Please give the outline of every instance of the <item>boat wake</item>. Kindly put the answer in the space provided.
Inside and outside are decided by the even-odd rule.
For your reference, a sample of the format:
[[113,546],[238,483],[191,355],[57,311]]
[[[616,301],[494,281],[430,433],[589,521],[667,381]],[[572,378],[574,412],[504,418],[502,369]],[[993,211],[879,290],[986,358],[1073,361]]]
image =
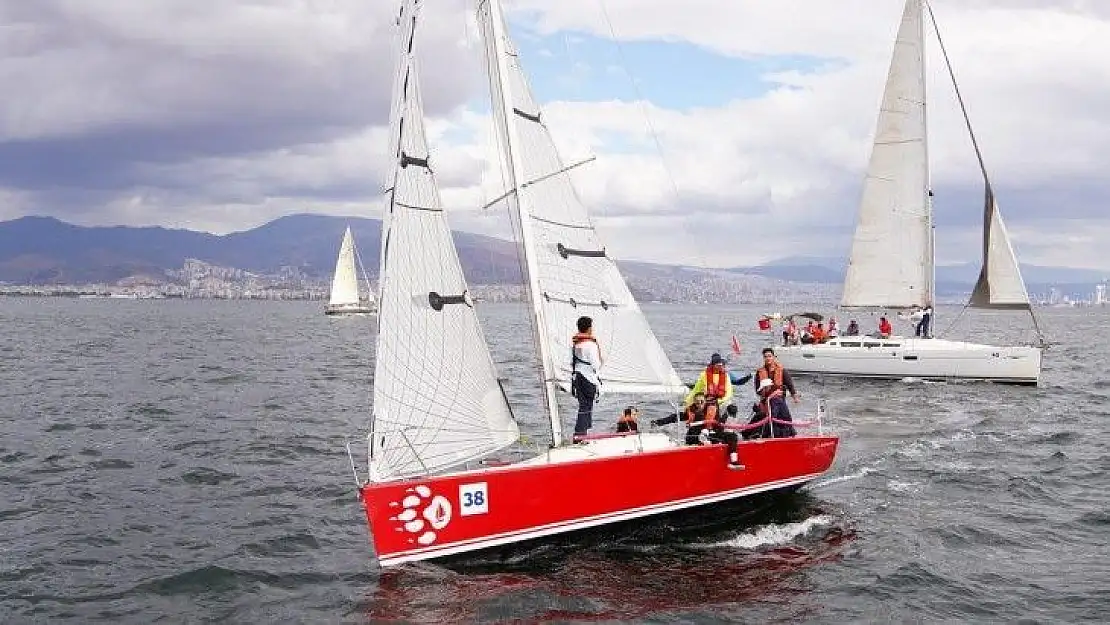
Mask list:
[[691,545],[697,548],[710,548],[729,547],[749,550],[753,550],[768,546],[777,546],[790,544],[798,538],[806,536],[816,528],[830,526],[835,523],[835,519],[830,515],[823,514],[800,521],[782,524],[770,524],[746,531],[737,536],[721,541],[713,543],[706,543]]
[[805,487],[804,490],[812,490],[843,482],[860,479],[875,471],[875,467],[865,467],[854,473],[832,478],[813,483]]

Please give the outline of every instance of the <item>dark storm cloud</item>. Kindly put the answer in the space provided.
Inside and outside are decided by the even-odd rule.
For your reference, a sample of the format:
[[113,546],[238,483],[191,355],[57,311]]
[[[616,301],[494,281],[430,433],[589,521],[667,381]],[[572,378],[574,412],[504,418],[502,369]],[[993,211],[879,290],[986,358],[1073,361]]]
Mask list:
[[[393,68],[395,2],[351,0],[293,3],[276,0],[95,0],[87,3],[58,0],[0,0],[0,167],[0,187],[32,192],[49,189],[123,190],[144,183],[144,166],[257,153],[285,147],[325,142],[387,121]],[[462,1],[448,0],[426,13],[421,38],[425,72],[425,106],[431,114],[446,112],[466,99],[476,73],[472,55],[460,54],[456,44],[465,31]]]

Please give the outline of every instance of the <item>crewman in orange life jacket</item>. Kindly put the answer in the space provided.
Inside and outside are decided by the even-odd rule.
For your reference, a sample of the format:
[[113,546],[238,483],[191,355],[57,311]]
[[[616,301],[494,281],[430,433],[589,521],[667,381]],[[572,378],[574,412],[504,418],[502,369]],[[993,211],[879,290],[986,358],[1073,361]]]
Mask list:
[[726,444],[728,448],[728,468],[733,469],[744,469],[739,460],[737,448],[739,438],[736,433],[725,429],[722,422],[728,417],[724,415],[718,420],[716,409],[710,410],[710,405],[704,392],[695,391],[691,403],[680,413],[675,413],[663,418],[651,421],[652,425],[658,426],[683,420],[687,426],[685,441],[687,445],[714,444]]
[[730,404],[733,397],[733,385],[725,362],[720,353],[713,353],[707,366],[701,373],[698,379],[684,400],[684,407],[689,407],[697,394],[701,393],[705,396],[707,411],[711,411],[714,419],[721,407]]
[[[773,348],[767,347],[762,350],[764,365],[755,371],[755,390],[760,399],[761,408],[767,409],[773,418],[787,423],[793,420],[784,396],[789,393],[795,403],[800,402],[800,397],[789,374],[777,360]],[[764,436],[769,437],[772,429],[776,437],[795,437],[795,431],[792,424],[786,423],[777,423],[773,427],[763,426]]]

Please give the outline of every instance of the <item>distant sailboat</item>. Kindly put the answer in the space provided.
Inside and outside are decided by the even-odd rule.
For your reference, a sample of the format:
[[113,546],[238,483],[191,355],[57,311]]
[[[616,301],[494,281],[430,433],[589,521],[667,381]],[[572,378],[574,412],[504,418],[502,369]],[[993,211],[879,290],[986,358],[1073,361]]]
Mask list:
[[[907,0],[894,48],[868,168],[841,301],[841,309],[907,312],[932,308],[935,301],[935,261],[932,195],[930,183],[926,105],[925,42],[926,9],[933,17],[926,0]],[[1034,385],[1040,380],[1043,339],[1031,306],[1015,254],[1004,225],[989,177],[950,64],[948,69],[978,161],[984,185],[982,268],[968,305],[973,308],[1029,311],[1041,344],[1034,346],[997,346],[936,338],[843,336],[821,344],[782,347],[778,358],[791,372],[878,378],[967,379]],[[948,58],[934,18],[933,25],[947,64]]]
[[351,230],[349,226],[345,230],[338,256],[332,283],[329,302],[325,308],[325,315],[336,315],[371,314],[376,313],[377,308],[373,299],[372,292],[367,284],[367,297],[360,297],[358,274],[356,266],[356,258],[357,252]]

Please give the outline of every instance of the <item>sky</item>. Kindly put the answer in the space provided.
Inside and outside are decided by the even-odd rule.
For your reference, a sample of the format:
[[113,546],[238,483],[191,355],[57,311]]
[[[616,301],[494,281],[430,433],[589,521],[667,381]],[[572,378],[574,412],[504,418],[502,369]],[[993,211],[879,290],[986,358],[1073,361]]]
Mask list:
[[[388,115],[394,65],[396,0],[0,0],[0,220],[41,214],[84,225],[157,225],[222,233],[247,229],[295,212],[378,218],[388,169]],[[789,256],[846,257],[902,0],[506,0],[512,35],[565,162],[597,157],[573,172],[575,183],[612,255],[619,259],[707,266],[747,266]],[[1110,144],[1110,3],[1104,0],[932,0],[1017,254],[1023,263],[1110,270],[1110,256],[1099,252],[1110,240],[1110,176],[1105,175]],[[479,208],[502,193],[472,0],[425,0],[417,43],[433,162],[455,229],[504,236],[509,230],[504,210]],[[982,182],[933,34],[928,32],[929,125],[939,264],[979,261]]]

